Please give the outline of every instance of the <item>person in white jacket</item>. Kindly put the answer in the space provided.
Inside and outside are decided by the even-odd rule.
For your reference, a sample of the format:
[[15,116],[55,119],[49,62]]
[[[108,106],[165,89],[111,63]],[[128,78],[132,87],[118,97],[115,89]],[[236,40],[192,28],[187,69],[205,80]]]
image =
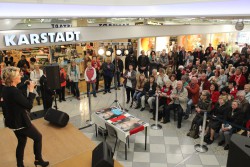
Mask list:
[[87,91],[88,95],[86,96],[89,96],[90,90],[90,85],[92,85],[92,89],[93,93],[92,91],[94,97],[98,97],[96,95],[96,90],[95,86],[96,80],[96,71],[94,67],[93,68],[91,62],[88,62],[87,65],[87,67],[84,73],[84,77],[87,84]]
[[67,75],[68,75],[71,87],[71,91],[74,96],[79,100],[80,100],[80,94],[78,84],[80,77],[80,73],[78,64],[77,66],[75,61],[71,61],[71,65],[69,67],[67,71]]
[[41,77],[43,74],[43,69],[42,71],[39,67],[39,64],[34,64],[34,69],[35,70],[31,71],[30,76],[30,80],[35,82],[36,84],[36,90],[37,94],[36,101],[37,99],[37,104],[40,105],[40,100],[41,92],[40,83],[39,81]]

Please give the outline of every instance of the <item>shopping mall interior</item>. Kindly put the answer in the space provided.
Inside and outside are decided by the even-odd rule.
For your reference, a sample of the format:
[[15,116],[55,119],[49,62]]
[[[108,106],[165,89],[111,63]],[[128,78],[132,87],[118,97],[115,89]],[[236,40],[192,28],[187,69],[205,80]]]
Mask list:
[[[42,159],[49,161],[50,166],[61,167],[121,167],[246,167],[250,162],[250,74],[250,23],[249,0],[139,0],[135,1],[107,0],[102,1],[72,0],[0,0],[0,87],[1,108],[0,113],[0,167],[34,166],[33,141],[28,138],[21,166],[16,155],[16,148],[19,141],[14,135],[28,127],[12,128],[6,124],[10,110],[6,107],[4,92],[7,86],[4,76],[5,68],[20,67],[21,86],[16,88],[30,101],[29,82],[36,83],[34,103],[32,100],[32,108],[28,114],[32,123],[42,135]],[[60,126],[61,121],[68,116],[70,116],[66,126]],[[41,80],[43,72],[46,78],[46,89]],[[52,92],[48,101],[45,90]],[[58,115],[50,116],[60,111]],[[19,104],[22,108],[25,104]]]

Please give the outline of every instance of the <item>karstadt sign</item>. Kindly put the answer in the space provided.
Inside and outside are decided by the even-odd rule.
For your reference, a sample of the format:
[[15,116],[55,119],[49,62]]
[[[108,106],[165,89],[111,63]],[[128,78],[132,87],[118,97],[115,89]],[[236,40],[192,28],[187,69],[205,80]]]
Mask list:
[[4,38],[5,46],[9,47],[10,46],[16,46],[29,45],[42,44],[51,43],[66,42],[79,41],[80,39],[80,31],[70,31],[66,32],[54,32],[35,34],[36,33],[30,34],[22,34],[18,35],[14,34],[10,34],[4,35]]

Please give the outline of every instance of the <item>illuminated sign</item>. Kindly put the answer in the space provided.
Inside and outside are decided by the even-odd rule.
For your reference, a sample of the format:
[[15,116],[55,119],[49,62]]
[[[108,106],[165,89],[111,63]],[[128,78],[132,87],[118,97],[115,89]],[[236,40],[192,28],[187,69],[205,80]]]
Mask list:
[[36,34],[23,34],[17,35],[13,34],[5,35],[4,38],[5,42],[5,46],[16,46],[27,45],[42,44],[49,43],[66,42],[75,41],[79,41],[80,37],[80,31],[76,31],[74,32],[55,32]]

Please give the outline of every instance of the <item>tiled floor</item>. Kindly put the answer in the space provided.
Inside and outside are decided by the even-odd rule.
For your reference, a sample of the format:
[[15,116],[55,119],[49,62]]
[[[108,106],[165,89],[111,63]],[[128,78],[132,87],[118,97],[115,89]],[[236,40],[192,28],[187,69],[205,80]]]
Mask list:
[[[217,141],[208,147],[209,151],[205,153],[197,153],[194,149],[194,145],[200,143],[199,139],[193,140],[185,135],[190,127],[192,116],[187,120],[183,121],[181,130],[176,128],[176,123],[172,119],[170,123],[162,126],[164,127],[160,130],[153,130],[148,127],[148,139],[147,150],[144,150],[144,142],[145,140],[144,133],[139,133],[130,137],[130,147],[128,150],[128,159],[125,161],[125,150],[124,143],[118,143],[114,158],[121,162],[126,167],[226,167],[227,156],[228,152],[223,150],[223,148],[217,146]],[[78,128],[86,126],[86,122],[89,118],[88,108],[88,98],[82,95],[80,102],[72,97],[68,97],[66,102],[58,103],[59,110],[67,112],[70,116],[70,122]],[[115,99],[115,92],[113,89],[112,92],[105,95],[98,93],[96,98],[91,98],[92,110],[93,112],[101,108],[109,107]],[[130,113],[151,124],[155,123],[149,119],[153,116],[147,111],[141,112],[138,110],[128,108]],[[94,126],[92,126],[81,130],[81,131],[98,144],[104,139],[101,136],[95,137]],[[123,104],[122,97],[122,90],[118,90],[118,99],[121,104]],[[114,139],[108,138],[107,140],[110,145],[114,147]],[[34,111],[41,110],[43,106],[36,106],[31,110]],[[0,126],[3,127],[3,122],[0,120]],[[2,117],[1,113],[0,117]]]

